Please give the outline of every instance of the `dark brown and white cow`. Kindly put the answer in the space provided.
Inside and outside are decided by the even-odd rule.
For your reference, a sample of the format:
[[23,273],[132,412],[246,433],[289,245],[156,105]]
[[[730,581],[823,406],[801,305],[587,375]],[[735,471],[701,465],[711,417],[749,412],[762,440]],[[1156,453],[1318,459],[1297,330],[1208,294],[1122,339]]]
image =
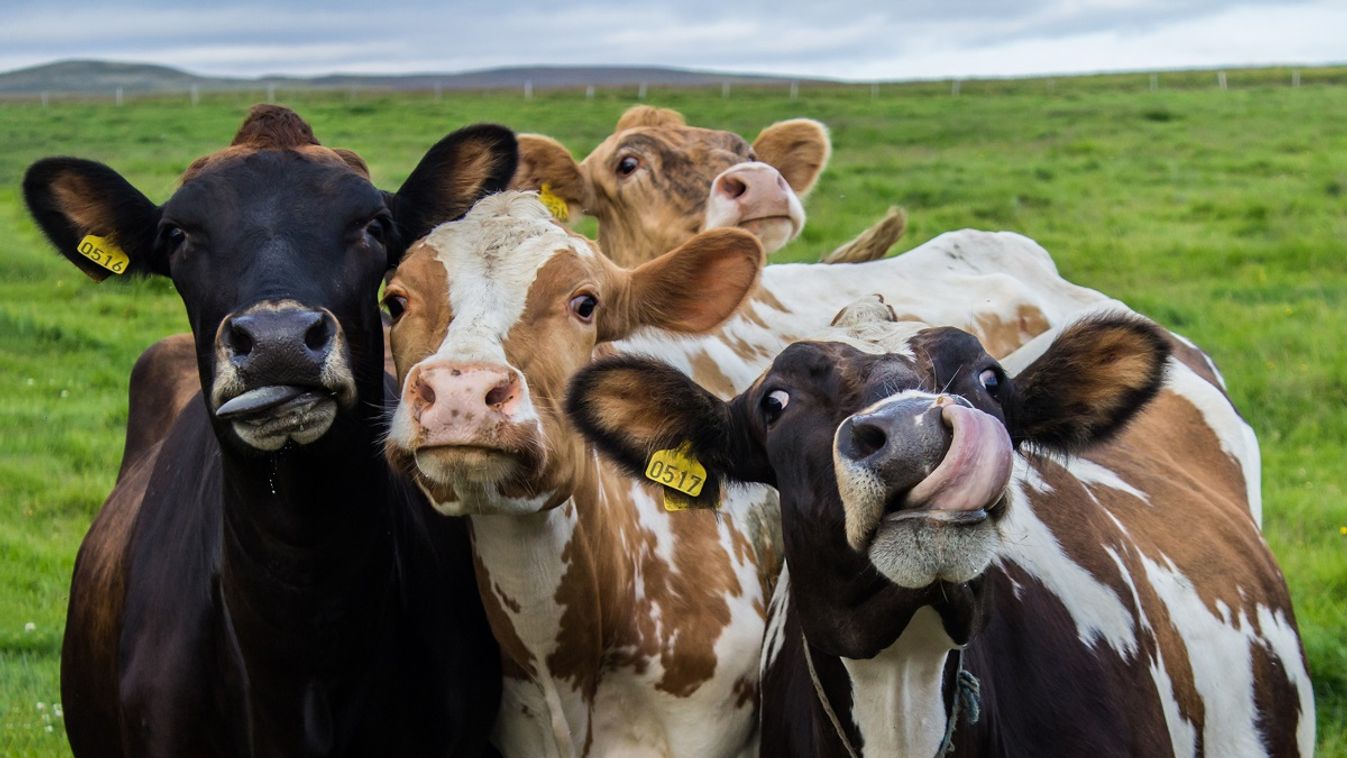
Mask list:
[[[520,135],[520,166],[512,186],[517,189],[540,190],[553,197],[564,220],[587,214],[598,219],[598,242],[603,251],[622,265],[637,265],[675,247],[702,230],[725,227],[739,227],[755,233],[770,255],[800,234],[806,220],[801,199],[812,189],[830,157],[831,143],[825,126],[811,119],[791,119],[770,125],[751,144],[733,132],[688,126],[682,115],[672,110],[640,105],[626,110],[612,134],[579,163],[554,139],[539,135]],[[893,211],[867,235],[829,255],[831,261],[854,262],[881,257],[903,233],[905,218]]]
[[451,218],[508,181],[516,165],[513,133],[495,125],[465,128],[434,145],[396,195],[376,190],[358,157],[318,145],[306,123],[288,109],[255,107],[230,147],[194,162],[168,202],[157,206],[105,165],[66,157],[34,163],[24,179],[24,196],[37,222],[63,256],[98,279],[114,271],[170,277],[182,297],[192,329],[198,392],[165,435],[128,466],[83,541],[76,563],[62,656],[62,693],[70,745],[79,756],[290,755],[475,755],[484,750],[498,702],[499,661],[473,580],[465,526],[437,516],[378,454],[384,416],[383,340],[377,293],[384,275],[431,219]]
[[628,470],[641,470],[653,451],[686,443],[713,476],[774,485],[780,491],[787,573],[777,586],[762,656],[762,755],[941,755],[952,731],[953,755],[1309,755],[1315,742],[1312,692],[1286,586],[1250,512],[1241,450],[1248,442],[1224,393],[1179,355],[1189,349],[1152,324],[1113,309],[1097,310],[998,362],[969,333],[917,323],[865,320],[852,309],[840,316],[846,327],[786,349],[748,391],[725,403],[668,365],[635,357],[610,358],[580,373],[568,401],[576,426]]
[[505,659],[506,685],[495,741],[506,755],[735,755],[751,748],[754,732],[756,664],[766,606],[752,535],[762,500],[726,507],[724,519],[709,511],[673,515],[663,509],[656,488],[603,465],[568,424],[561,404],[569,377],[590,361],[597,346],[640,329],[705,332],[733,313],[752,289],[761,266],[762,246],[746,231],[723,229],[697,235],[669,253],[633,269],[621,269],[586,240],[556,225],[533,193],[505,193],[484,199],[462,220],[441,226],[411,249],[386,289],[385,300],[395,319],[390,337],[403,395],[387,440],[389,458],[409,472],[441,512],[468,516],[482,597]]

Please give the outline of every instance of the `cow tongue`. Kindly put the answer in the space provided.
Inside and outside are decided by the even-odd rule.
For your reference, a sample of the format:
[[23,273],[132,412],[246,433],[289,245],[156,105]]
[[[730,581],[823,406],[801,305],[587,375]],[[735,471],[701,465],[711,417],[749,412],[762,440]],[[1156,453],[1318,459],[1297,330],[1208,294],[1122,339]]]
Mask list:
[[989,507],[1000,497],[1010,479],[1013,460],[1012,446],[1005,427],[995,418],[981,411],[957,404],[943,406],[942,418],[952,429],[952,441],[943,459],[931,473],[908,492],[904,499],[904,508],[940,511],[970,511]]

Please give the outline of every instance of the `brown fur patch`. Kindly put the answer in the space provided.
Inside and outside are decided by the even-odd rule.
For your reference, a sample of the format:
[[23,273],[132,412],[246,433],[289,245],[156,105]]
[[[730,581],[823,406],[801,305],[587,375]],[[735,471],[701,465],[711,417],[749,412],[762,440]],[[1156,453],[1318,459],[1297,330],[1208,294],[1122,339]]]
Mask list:
[[62,213],[85,234],[100,234],[115,237],[114,217],[111,211],[103,202],[103,198],[89,188],[82,178],[72,173],[65,173],[53,181],[51,187],[53,196]]
[[615,132],[642,127],[665,128],[676,128],[686,126],[686,121],[680,113],[674,110],[643,105],[636,105],[627,109],[620,118],[615,128]]
[[302,146],[319,144],[309,124],[295,112],[282,106],[267,104],[259,104],[253,106],[231,142],[235,146],[244,146],[256,149],[292,149]]
[[519,163],[509,189],[532,191],[540,191],[545,184],[567,203],[572,218],[582,213],[587,201],[587,184],[577,163],[566,148],[555,140],[542,135],[524,134],[518,136]]

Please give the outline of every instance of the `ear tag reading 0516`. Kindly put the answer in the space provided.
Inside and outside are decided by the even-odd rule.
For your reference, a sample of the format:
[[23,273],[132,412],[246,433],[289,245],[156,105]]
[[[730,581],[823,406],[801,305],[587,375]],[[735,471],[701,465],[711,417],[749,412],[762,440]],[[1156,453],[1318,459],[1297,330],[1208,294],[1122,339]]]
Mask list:
[[707,474],[706,470],[692,453],[690,444],[685,442],[676,449],[666,449],[655,451],[650,458],[645,471],[646,478],[665,487],[664,507],[669,511],[684,510],[697,505],[693,499],[700,495],[706,482]]
[[101,267],[118,275],[122,275],[127,271],[129,264],[129,256],[119,247],[108,238],[90,234],[85,236],[77,246],[77,252]]
[[560,221],[565,222],[569,220],[569,207],[566,201],[561,197],[552,191],[550,184],[544,183],[541,187],[539,193],[539,199],[549,211],[553,217]]

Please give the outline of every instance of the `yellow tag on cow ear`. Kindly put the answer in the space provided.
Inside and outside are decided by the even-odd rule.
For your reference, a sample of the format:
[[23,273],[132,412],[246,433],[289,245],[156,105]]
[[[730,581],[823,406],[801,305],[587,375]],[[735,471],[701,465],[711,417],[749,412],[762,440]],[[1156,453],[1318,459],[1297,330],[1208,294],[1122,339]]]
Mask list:
[[663,449],[654,452],[649,459],[645,473],[646,478],[663,486],[664,490],[664,506],[667,511],[679,511],[691,508],[715,508],[719,503],[704,503],[696,500],[703,490],[707,477],[707,470],[694,456],[690,443],[685,442],[676,449]]
[[569,205],[562,197],[553,192],[549,183],[543,183],[539,192],[539,197],[541,201],[555,219],[564,222],[569,221]]
[[105,269],[117,275],[122,275],[128,270],[130,262],[128,255],[109,238],[91,234],[85,236],[79,243],[76,250],[79,254]]
[[646,478],[694,498],[700,494],[706,481],[706,470],[693,455],[690,443],[685,442],[676,449],[666,449],[655,451],[649,459],[645,473]]

